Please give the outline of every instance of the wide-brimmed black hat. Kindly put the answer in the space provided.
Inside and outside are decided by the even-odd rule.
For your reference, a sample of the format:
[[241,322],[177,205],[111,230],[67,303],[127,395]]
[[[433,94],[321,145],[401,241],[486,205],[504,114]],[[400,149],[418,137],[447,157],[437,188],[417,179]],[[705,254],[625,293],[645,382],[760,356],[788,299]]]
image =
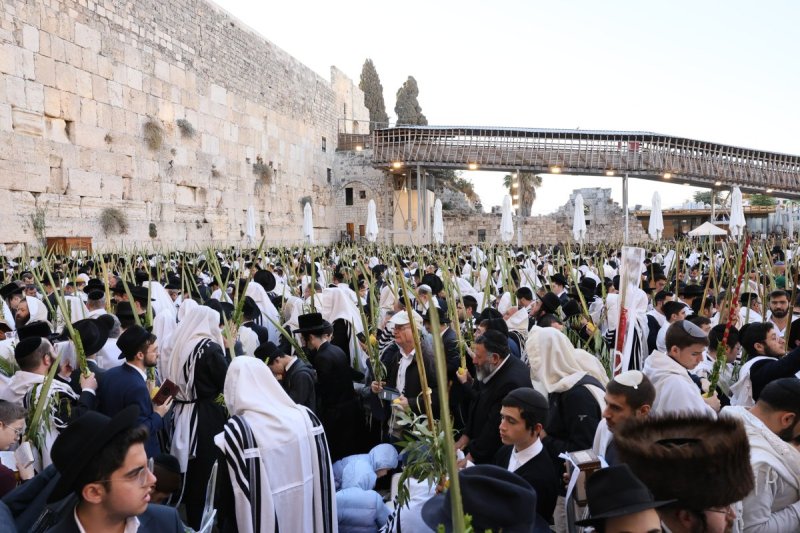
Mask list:
[[606,519],[637,513],[649,509],[654,509],[674,502],[675,500],[655,501],[651,492],[633,473],[628,465],[622,464],[598,470],[588,478],[586,487],[590,518],[578,521],[576,525],[586,526],[590,525],[594,526],[603,524]]
[[298,328],[293,331],[296,333],[309,333],[322,332],[332,327],[330,323],[322,318],[321,313],[311,313],[307,314],[301,315],[298,318]]
[[273,273],[267,270],[260,270],[253,275],[253,280],[264,288],[266,292],[270,292],[274,290],[276,285],[276,279]]
[[704,287],[694,284],[690,284],[683,287],[679,289],[679,296],[684,296],[688,298],[702,296],[704,292]]
[[581,307],[579,303],[574,299],[570,299],[567,303],[562,306],[562,310],[564,313],[565,318],[570,318],[581,314]]
[[15,282],[12,282],[0,287],[0,295],[4,300],[9,298],[15,294],[22,294],[23,288]]
[[87,295],[93,291],[100,291],[105,293],[105,287],[104,283],[100,280],[96,278],[91,278],[84,287],[83,290]]
[[[472,523],[476,531],[491,530],[501,530],[505,533],[529,533],[548,532],[549,528],[544,520],[536,515],[537,492],[524,479],[506,469],[493,465],[479,465],[459,471],[459,477],[464,513],[472,515]],[[449,490],[443,494],[435,496],[426,502],[422,509],[422,519],[434,531],[441,523],[447,532],[454,531],[452,522],[450,494]]]
[[[104,323],[99,323],[94,319],[83,319],[72,324],[73,328],[80,337],[85,355],[91,355],[95,354],[102,349],[108,339],[109,332]],[[69,330],[65,328],[61,336],[62,340],[70,339]]]
[[286,355],[273,343],[268,341],[259,345],[254,352],[254,356],[268,364],[272,363],[277,358],[282,355]]
[[72,422],[57,437],[51,449],[51,456],[52,462],[60,474],[59,478],[53,490],[48,497],[48,504],[60,500],[67,496],[75,490],[77,481],[85,469],[100,451],[119,434],[135,426],[139,415],[139,408],[135,405],[130,405],[118,413],[112,418],[95,411],[89,411]]
[[[449,324],[450,322],[447,309],[446,308],[436,309],[438,316],[438,320],[439,324]],[[430,324],[432,315],[431,309],[432,305],[427,311],[424,316],[424,321],[429,322]]]
[[114,314],[121,319],[127,318],[134,319],[134,309],[132,303],[128,302],[118,302],[116,305]]
[[249,296],[245,296],[242,309],[244,317],[255,317],[259,316],[261,312],[260,309],[253,298]]
[[557,295],[551,292],[547,292],[547,293],[543,295],[541,299],[542,303],[542,308],[547,313],[555,314],[559,307],[560,307],[561,303]]
[[560,285],[564,286],[568,285],[568,281],[562,273],[558,272],[549,278],[553,282],[559,283]]
[[431,289],[433,294],[435,295],[442,291],[444,286],[442,281],[439,277],[432,273],[426,273],[421,279],[421,284],[428,285]]
[[152,298],[148,289],[149,288],[138,286],[134,286],[130,288],[131,297],[135,300],[142,301],[146,303],[149,297],[150,301],[155,301],[155,298]]
[[53,337],[53,332],[52,332],[49,324],[45,321],[33,321],[35,322],[30,322],[21,327],[17,331],[18,340],[34,337],[40,337],[49,339]]
[[134,325],[124,331],[117,340],[116,344],[120,351],[119,359],[125,359],[136,354],[141,346],[150,338],[151,333],[141,326]]

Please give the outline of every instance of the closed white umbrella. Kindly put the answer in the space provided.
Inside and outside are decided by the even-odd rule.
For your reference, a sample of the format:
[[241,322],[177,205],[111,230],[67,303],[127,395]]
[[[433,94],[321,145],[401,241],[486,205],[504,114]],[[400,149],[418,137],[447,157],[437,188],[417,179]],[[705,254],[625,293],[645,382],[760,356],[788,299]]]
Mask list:
[[435,202],[434,209],[433,232],[434,243],[440,244],[443,243],[444,237],[444,231],[442,213],[442,202],[438,197]]
[[742,235],[746,224],[743,209],[742,195],[739,187],[734,187],[732,191],[731,202],[731,214],[729,224],[729,229],[731,236],[738,238]]
[[794,229],[794,225],[795,207],[790,204],[788,210],[787,232],[788,238],[790,241],[793,239]]
[[255,214],[254,207],[250,206],[247,210],[247,215],[245,236],[247,241],[251,243],[255,241],[256,237],[256,231]]
[[500,237],[503,242],[510,242],[514,235],[514,229],[511,210],[511,199],[509,195],[505,195],[502,207],[502,215],[500,229]]
[[307,202],[304,206],[303,212],[304,216],[303,221],[303,236],[305,240],[308,244],[314,244],[313,227],[313,222],[312,211],[310,202]]
[[577,241],[582,242],[586,235],[586,227],[584,211],[584,204],[582,196],[579,192],[575,197],[574,204],[575,209],[574,211],[572,233],[573,231],[573,238]]
[[366,230],[366,237],[369,242],[375,242],[378,236],[379,230],[376,213],[376,206],[374,200],[371,199],[368,204],[368,214]]
[[651,210],[648,228],[648,233],[652,240],[660,240],[663,232],[664,227],[661,206],[660,194],[656,190],[653,194],[652,201]]

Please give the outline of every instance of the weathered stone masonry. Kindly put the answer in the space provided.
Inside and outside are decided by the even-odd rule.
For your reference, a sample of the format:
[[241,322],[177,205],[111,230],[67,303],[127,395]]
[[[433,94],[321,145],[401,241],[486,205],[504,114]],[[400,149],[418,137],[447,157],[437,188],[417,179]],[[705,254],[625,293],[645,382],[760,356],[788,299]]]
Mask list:
[[[97,247],[142,244],[186,247],[211,241],[237,242],[242,237],[247,206],[256,207],[258,238],[264,235],[271,244],[301,241],[302,197],[312,197],[317,240],[326,241],[338,236],[328,177],[333,175],[338,118],[367,120],[361,91],[342,73],[333,68],[329,82],[215,6],[202,0],[105,0],[3,0],[0,21],[0,242],[8,245],[35,241],[29,218],[36,208],[44,209],[47,236],[92,236]],[[126,211],[131,227],[126,235],[105,235],[97,225],[101,210],[116,206]],[[145,142],[145,124],[162,134],[161,144]],[[254,163],[272,167],[268,181],[254,174]],[[149,223],[156,223],[158,238],[148,237]],[[191,135],[177,126],[180,119],[190,126]]]

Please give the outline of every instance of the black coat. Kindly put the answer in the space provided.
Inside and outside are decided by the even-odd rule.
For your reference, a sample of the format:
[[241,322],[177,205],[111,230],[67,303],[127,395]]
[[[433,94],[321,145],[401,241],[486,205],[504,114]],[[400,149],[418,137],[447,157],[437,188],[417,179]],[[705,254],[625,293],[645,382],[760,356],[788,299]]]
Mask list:
[[[425,408],[420,374],[415,356],[406,370],[404,388],[401,392],[408,400],[410,409],[417,415],[425,414]],[[438,390],[431,346],[421,340],[425,370],[428,386],[432,390],[431,397],[433,416],[438,419],[439,409]],[[400,350],[397,344],[393,344],[385,350],[384,357],[387,373],[386,382],[389,387],[396,387],[401,355]]]
[[361,411],[354,388],[348,357],[340,348],[326,341],[315,351],[310,351],[309,359],[317,374],[317,407],[316,412],[323,424],[330,448],[331,458],[334,461],[357,452],[359,447]]
[[[106,370],[100,368],[96,361],[92,359],[87,359],[87,364],[88,370],[95,374],[95,376],[98,386],[98,392]],[[70,386],[79,396],[81,393],[80,380],[81,374],[80,369],[75,369],[70,376]]]
[[292,400],[299,405],[303,405],[316,412],[316,382],[317,380],[316,373],[312,367],[298,358],[289,368],[280,382]]
[[[567,391],[559,393],[550,393],[548,397],[549,405],[548,417],[545,426],[546,436],[543,440],[544,447],[548,452],[558,472],[563,471],[564,461],[557,456],[562,453],[588,449],[592,447],[597,427],[602,417],[600,406],[594,396],[583,383],[591,379],[587,376]],[[603,389],[602,385],[594,379],[594,383]]]
[[467,449],[476,464],[492,463],[495,455],[502,445],[499,433],[501,403],[508,393],[518,388],[532,388],[528,367],[521,360],[511,356],[507,356],[502,366],[487,384],[476,380],[472,383],[476,393],[471,405],[468,422],[464,432],[470,439]]
[[247,327],[254,331],[257,335],[259,343],[259,345],[269,341],[269,332],[267,328],[252,321],[243,322],[242,326]]
[[[560,487],[559,477],[546,450],[542,450],[541,452],[513,472],[526,480],[536,490],[537,502],[537,514],[551,523]],[[509,464],[513,448],[513,445],[503,445],[497,453],[494,461],[497,466],[507,469]]]

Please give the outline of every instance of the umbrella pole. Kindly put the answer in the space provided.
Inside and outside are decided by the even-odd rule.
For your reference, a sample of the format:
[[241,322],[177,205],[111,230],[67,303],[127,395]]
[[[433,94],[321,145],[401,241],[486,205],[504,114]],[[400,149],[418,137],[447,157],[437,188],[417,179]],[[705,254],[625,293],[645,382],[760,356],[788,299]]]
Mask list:
[[626,173],[623,177],[623,203],[624,225],[624,244],[627,245],[629,238],[629,225],[628,202],[628,174]]

